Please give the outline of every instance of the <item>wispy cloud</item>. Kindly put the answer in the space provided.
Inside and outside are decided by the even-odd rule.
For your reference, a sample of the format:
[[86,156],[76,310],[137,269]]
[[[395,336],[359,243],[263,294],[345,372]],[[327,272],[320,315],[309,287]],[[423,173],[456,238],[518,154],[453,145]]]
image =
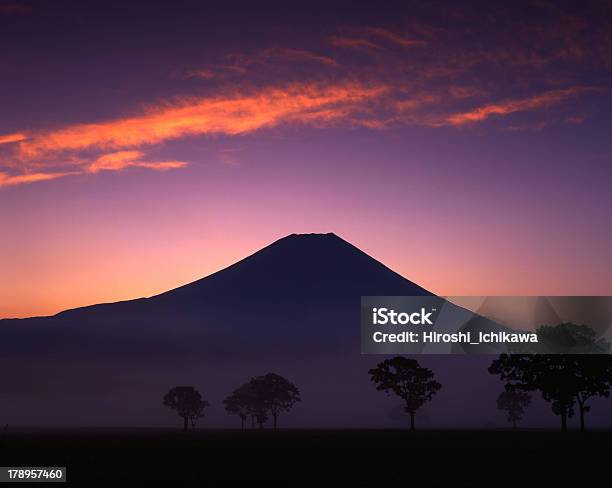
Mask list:
[[8,144],[17,142],[25,140],[26,138],[25,134],[19,133],[12,133],[14,134],[10,134],[0,135],[0,145],[3,144]]
[[547,92],[521,99],[510,100],[504,102],[487,104],[470,110],[450,115],[439,122],[439,125],[448,125],[459,126],[483,121],[493,116],[503,116],[558,104],[569,98],[585,92],[595,90],[591,87],[571,87],[564,89],[552,90]]
[[[2,186],[46,180],[77,173],[96,173],[136,167],[162,171],[187,167],[187,162],[176,160],[151,161],[142,148],[185,137],[203,135],[220,135],[233,136],[282,125],[305,125],[313,127],[328,127],[340,124],[379,130],[398,125],[417,125],[433,127],[451,126],[456,127],[483,122],[488,119],[553,106],[596,88],[580,86],[551,90],[527,97],[480,105],[470,109],[449,113],[448,104],[454,100],[463,102],[476,97],[478,92],[461,86],[415,93],[407,97],[394,85],[351,82],[332,84],[294,84],[282,87],[269,87],[248,93],[234,93],[221,96],[179,99],[161,102],[136,115],[96,123],[78,124],[52,131],[27,134],[17,133],[6,136],[22,174],[2,173]],[[32,172],[32,167],[50,170]],[[224,162],[236,163],[232,156]],[[66,164],[75,169],[66,172]]]
[[337,47],[365,51],[374,51],[380,49],[380,46],[373,42],[367,39],[363,38],[354,37],[336,36],[331,36],[329,39],[331,45]]
[[131,167],[139,167],[163,171],[171,169],[177,169],[187,166],[188,162],[176,161],[161,161],[157,162],[143,161],[144,153],[140,151],[120,151],[115,153],[105,154],[99,157],[92,163],[87,166],[87,170],[92,173],[96,173],[102,171],[116,171]]
[[88,162],[83,159],[75,159],[73,163],[75,167],[72,171],[64,171],[51,167],[49,171],[46,171],[14,173],[0,172],[0,187],[14,186],[62,178],[68,176],[81,175],[89,173],[94,174],[104,171],[119,171],[130,167],[144,168],[159,171],[164,171],[186,167],[189,163],[181,161],[149,161],[144,158],[144,153],[140,151],[121,151],[113,153],[105,154],[98,157],[92,162]]
[[[611,65],[609,56],[612,37],[590,49],[592,39],[585,37],[585,25],[571,17],[553,18],[549,26],[507,22],[507,32],[491,32],[488,24],[461,23],[462,15],[456,15],[453,23],[443,23],[444,27],[400,21],[393,27],[345,26],[292,46],[258,46],[241,53],[221,53],[207,65],[188,71],[186,77],[210,80],[198,87],[212,90],[208,94],[170,98],[155,102],[140,111],[127,106],[124,114],[105,120],[85,120],[79,124],[51,126],[48,130],[25,131],[16,126],[12,133],[0,135],[0,187],[57,178],[76,173],[90,174],[134,168],[165,170],[184,168],[188,163],[172,158],[158,162],[149,155],[154,146],[183,138],[220,135],[235,136],[276,127],[363,127],[375,130],[411,125],[450,129],[505,120],[489,126],[504,130],[543,130],[554,123],[582,123],[585,112],[576,114],[574,99],[596,90],[581,80],[593,80],[592,76],[580,77],[583,72]],[[226,164],[236,164],[235,152],[229,150],[218,158]],[[494,41],[486,45],[474,45],[470,40],[481,35]],[[181,80],[182,87],[194,85]]]
[[362,30],[365,32],[395,44],[403,47],[407,47],[422,46],[426,44],[425,40],[416,39],[410,36],[399,34],[387,29],[376,27],[368,27]]
[[249,73],[249,71],[259,70],[264,66],[271,67],[297,63],[305,63],[330,67],[338,66],[336,60],[331,56],[318,53],[309,50],[278,46],[274,46],[247,53],[233,53],[225,56],[225,62],[212,65],[197,69],[189,70],[186,75],[187,78],[199,78],[208,80],[219,79],[224,79],[230,77],[243,76]]
[[30,160],[54,153],[68,151],[80,151],[88,149],[122,149],[154,144],[187,136],[211,134],[237,135],[284,123],[295,123],[342,118],[349,112],[358,110],[365,103],[382,95],[387,88],[383,86],[372,86],[353,83],[343,83],[335,85],[300,84],[279,88],[268,88],[249,94],[237,94],[225,96],[182,99],[171,102],[164,102],[145,111],[140,115],[98,123],[72,125],[58,130],[31,135],[28,139],[18,143],[18,153],[22,160]]
[[261,60],[272,61],[276,60],[280,61],[301,62],[306,62],[322,64],[328,66],[337,66],[336,60],[333,57],[315,53],[307,50],[283,47],[273,47],[259,51],[259,56]]
[[47,180],[51,180],[75,174],[75,172],[43,172],[19,174],[15,175],[10,175],[0,171],[0,187],[17,185],[38,182]]
[[[327,126],[341,121],[358,125],[367,125],[359,119],[359,113],[384,95],[389,88],[383,85],[361,84],[353,81],[334,84],[294,84],[282,87],[269,87],[247,93],[231,93],[224,96],[184,98],[161,102],[144,110],[140,114],[96,123],[77,124],[50,131],[10,136],[13,162],[10,167],[23,173],[19,174],[3,173],[3,186],[57,178],[76,173],[98,173],[102,171],[118,171],[132,167],[163,171],[185,167],[189,163],[177,160],[151,161],[146,156],[142,148],[185,137],[203,135],[239,135],[284,124],[293,125]],[[48,168],[49,172],[31,172],[32,168]],[[68,172],[64,170],[67,165],[75,169]]]

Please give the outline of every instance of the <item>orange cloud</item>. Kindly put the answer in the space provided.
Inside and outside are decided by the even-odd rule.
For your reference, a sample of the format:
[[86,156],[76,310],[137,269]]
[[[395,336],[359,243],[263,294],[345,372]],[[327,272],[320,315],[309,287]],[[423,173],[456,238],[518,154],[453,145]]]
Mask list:
[[[90,173],[97,173],[101,171],[118,171],[130,167],[140,167],[159,171],[163,171],[185,167],[188,163],[180,161],[144,161],[141,159],[144,154],[139,151],[120,151],[114,153],[106,154],[99,157],[93,162],[86,166],[86,171]],[[67,172],[37,172],[18,174],[8,174],[0,171],[0,187],[11,186],[61,178],[66,176],[84,174],[83,170]]]
[[129,167],[142,167],[157,170],[165,170],[181,168],[187,166],[188,163],[179,161],[148,162],[140,160],[144,154],[139,151],[120,151],[114,153],[106,154],[99,157],[92,163],[87,168],[89,172],[94,173],[101,171],[117,171]]
[[139,167],[160,171],[164,171],[172,169],[177,169],[182,168],[187,166],[188,164],[187,162],[177,161],[167,161],[153,162],[139,161],[131,164],[130,166]]
[[[209,134],[238,135],[287,122],[304,123],[345,117],[348,112],[355,111],[371,100],[379,97],[388,89],[384,86],[367,86],[354,83],[347,83],[332,86],[295,84],[284,88],[268,88],[254,94],[186,99],[170,103],[163,103],[147,110],[140,115],[113,120],[107,122],[75,125],[54,131],[34,135],[28,139],[19,143],[19,155],[25,161],[50,153],[91,149],[124,149],[159,143],[186,136]],[[101,164],[113,164],[109,161]]]
[[93,173],[95,173],[104,170],[120,170],[132,164],[136,160],[142,157],[143,153],[139,151],[121,151],[108,154],[106,154],[99,157],[92,163],[88,166],[88,170]]
[[553,90],[524,99],[514,100],[499,103],[489,104],[464,112],[453,114],[443,119],[440,123],[435,125],[449,125],[458,126],[483,121],[493,116],[503,116],[518,112],[526,111],[549,106],[559,103],[569,98],[587,91],[592,91],[594,88],[580,87],[572,87],[565,89]]
[[43,172],[35,173],[29,173],[17,175],[9,175],[0,171],[0,187],[31,183],[42,181],[55,179],[70,175],[76,174],[75,172],[53,173],[47,173]]
[[0,135],[0,145],[22,141],[26,139],[25,135],[21,133],[12,133],[14,134]]

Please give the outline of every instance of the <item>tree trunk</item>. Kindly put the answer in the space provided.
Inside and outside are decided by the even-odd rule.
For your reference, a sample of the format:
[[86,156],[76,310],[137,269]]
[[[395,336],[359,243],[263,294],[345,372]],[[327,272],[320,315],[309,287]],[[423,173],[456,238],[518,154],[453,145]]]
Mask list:
[[415,431],[415,412],[410,412],[410,431]]
[[253,414],[251,417],[251,428],[254,429],[255,429],[255,417]]
[[241,415],[240,417],[241,421],[241,431],[244,431],[245,424],[245,420],[244,416]]
[[515,419],[512,420],[513,425],[513,429],[516,429],[517,427],[517,423]]
[[579,403],[580,423],[580,431],[583,432],[585,431],[585,409],[583,403]]
[[273,427],[275,431],[277,428],[277,415],[275,412],[273,415]]
[[567,413],[564,409],[561,413],[561,428],[562,432],[566,432],[567,430]]
[[185,414],[183,417],[184,422],[183,429],[185,432],[188,431],[188,418]]

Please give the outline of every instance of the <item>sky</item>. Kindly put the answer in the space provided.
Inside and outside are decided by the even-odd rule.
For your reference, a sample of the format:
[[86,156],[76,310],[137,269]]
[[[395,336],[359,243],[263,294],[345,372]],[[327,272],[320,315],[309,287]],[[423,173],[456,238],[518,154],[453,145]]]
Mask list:
[[612,93],[612,5],[608,2],[350,2],[219,2],[141,2],[0,1],[0,278],[0,317],[47,315],[78,306],[154,295],[218,271],[288,233],[334,232],[411,280],[441,295],[612,295],[612,137]]

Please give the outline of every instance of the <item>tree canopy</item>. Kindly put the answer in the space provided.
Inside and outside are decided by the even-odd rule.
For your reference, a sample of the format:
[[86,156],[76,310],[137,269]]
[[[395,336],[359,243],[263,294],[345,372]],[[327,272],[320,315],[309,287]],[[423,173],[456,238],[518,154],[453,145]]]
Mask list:
[[581,422],[581,430],[585,428],[585,413],[589,411],[589,406],[585,403],[594,396],[609,396],[610,388],[612,384],[612,355],[508,355],[502,354],[498,359],[494,360],[489,369],[489,373],[499,375],[500,379],[507,382],[506,387],[507,391],[540,391],[544,400],[551,403],[552,412],[561,417],[561,427],[563,431],[567,430],[567,420],[574,415],[576,403],[578,405]]
[[190,423],[192,428],[195,428],[198,419],[202,417],[205,409],[209,404],[193,386],[178,386],[173,388],[164,395],[163,401],[164,405],[172,409],[176,410],[178,415],[183,419],[183,429],[187,431]]
[[525,409],[531,402],[531,397],[527,392],[519,391],[504,391],[499,396],[497,400],[497,408],[506,412],[507,420],[512,423],[515,428],[517,423],[517,422],[521,420]]
[[606,354],[610,353],[610,345],[604,338],[598,338],[594,330],[590,327],[586,325],[579,325],[567,322],[554,326],[546,325],[540,326],[536,331],[538,338],[537,352],[544,354]]
[[264,376],[256,377],[251,380],[251,385],[256,396],[261,399],[265,408],[272,416],[274,429],[277,429],[277,422],[279,414],[290,410],[296,403],[301,401],[299,390],[295,385],[285,378],[275,373],[269,373]]
[[441,388],[441,384],[434,380],[434,375],[432,371],[419,365],[416,360],[403,357],[396,357],[379,363],[377,367],[369,370],[370,378],[376,385],[377,390],[384,391],[388,394],[392,392],[401,398],[405,404],[405,411],[410,414],[411,424],[411,430],[415,430],[415,414],[420,407],[431,399]]
[[277,429],[278,418],[281,412],[289,411],[296,403],[301,401],[299,390],[295,385],[285,378],[275,373],[269,373],[263,376],[254,377],[247,383],[238,388],[223,401],[228,413],[238,415],[241,420],[242,429],[248,416],[257,421],[258,425],[262,429],[270,414],[273,419],[273,427]]

